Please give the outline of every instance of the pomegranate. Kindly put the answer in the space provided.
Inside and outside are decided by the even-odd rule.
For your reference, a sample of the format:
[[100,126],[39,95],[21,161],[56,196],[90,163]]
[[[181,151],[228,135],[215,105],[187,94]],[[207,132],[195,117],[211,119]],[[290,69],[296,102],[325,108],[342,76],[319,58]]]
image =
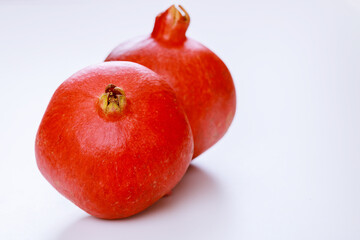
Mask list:
[[193,154],[193,141],[190,127],[185,114],[178,102],[174,91],[161,77],[146,67],[130,62],[111,62],[88,67],[71,76],[56,90],[50,101],[37,132],[35,150],[38,167],[46,179],[62,194],[82,209],[94,216],[106,219],[114,219],[127,217],[144,210],[169,192],[180,181],[189,165]]
[[185,34],[190,22],[190,18],[187,12],[180,5],[178,9],[174,5],[156,17],[155,25],[151,35],[134,39],[123,43],[116,47],[109,55],[105,61],[130,61],[138,63],[151,69],[164,77],[175,91],[184,108],[190,123],[194,139],[194,153],[193,158],[198,156],[218,141],[225,133],[228,129],[235,114],[236,98],[234,84],[229,70],[219,57],[207,48],[195,40],[188,38]]

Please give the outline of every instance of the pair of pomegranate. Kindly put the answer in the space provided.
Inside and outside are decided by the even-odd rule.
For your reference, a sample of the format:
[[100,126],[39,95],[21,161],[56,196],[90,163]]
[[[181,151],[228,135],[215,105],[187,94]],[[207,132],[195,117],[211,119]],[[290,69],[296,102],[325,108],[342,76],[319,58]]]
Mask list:
[[38,167],[46,179],[62,194],[88,213],[99,218],[110,219],[124,218],[144,210],[169,192],[183,177],[192,159],[198,156],[218,141],[228,129],[234,116],[236,102],[235,90],[231,75],[225,65],[213,52],[194,40],[187,38],[185,34],[190,21],[189,16],[182,7],[173,6],[157,16],[152,34],[144,38],[128,41],[115,48],[103,63],[85,68],[71,76],[55,91],[43,117],[36,136],[35,150]]

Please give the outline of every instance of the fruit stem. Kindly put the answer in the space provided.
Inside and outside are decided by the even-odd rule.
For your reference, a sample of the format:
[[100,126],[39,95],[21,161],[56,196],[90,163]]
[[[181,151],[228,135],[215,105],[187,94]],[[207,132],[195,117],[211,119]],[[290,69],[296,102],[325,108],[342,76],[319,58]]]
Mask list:
[[126,99],[124,91],[120,88],[116,86],[113,84],[109,84],[105,89],[105,93],[102,94],[99,99],[99,106],[102,110],[103,112],[106,116],[110,116],[117,115],[122,112],[126,104]]
[[181,43],[186,40],[186,32],[188,27],[190,23],[190,16],[180,4],[177,8],[174,4],[165,11],[157,16],[155,22],[154,28],[151,36],[156,39],[164,42]]

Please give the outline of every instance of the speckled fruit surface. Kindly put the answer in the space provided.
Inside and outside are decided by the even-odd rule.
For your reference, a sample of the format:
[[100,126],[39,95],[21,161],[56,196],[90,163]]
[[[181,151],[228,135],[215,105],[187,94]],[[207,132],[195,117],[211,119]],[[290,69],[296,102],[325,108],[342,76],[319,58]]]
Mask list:
[[188,38],[185,34],[190,22],[190,17],[182,7],[171,6],[169,9],[157,16],[152,34],[148,36],[138,38],[122,43],[113,50],[105,60],[110,61],[124,60],[139,63],[153,70],[164,77],[174,89],[185,110],[191,126],[194,138],[194,158],[201,154],[217,142],[227,131],[234,117],[236,105],[236,97],[234,85],[230,72],[220,58],[207,48],[195,40]]
[[193,142],[191,130],[186,117],[171,87],[158,75],[149,69],[138,64],[129,62],[110,62],[88,67],[76,73],[59,86],[52,97],[41,122],[36,137],[35,150],[38,167],[46,179],[63,195],[88,213],[99,218],[112,219],[128,217],[145,209],[165,195],[180,181],[189,165],[193,152]]

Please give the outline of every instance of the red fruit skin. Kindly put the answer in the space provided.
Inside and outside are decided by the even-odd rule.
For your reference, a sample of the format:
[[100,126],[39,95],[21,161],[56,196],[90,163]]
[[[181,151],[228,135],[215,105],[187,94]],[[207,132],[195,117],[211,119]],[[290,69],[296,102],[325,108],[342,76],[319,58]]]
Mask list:
[[[94,216],[105,219],[113,219],[124,218],[135,214],[145,209],[169,192],[180,181],[189,165],[193,152],[193,141],[190,127],[183,111],[178,103],[174,92],[162,78],[152,71],[138,64],[127,62],[112,62],[91,66],[79,71],[64,82],[55,92],[43,117],[37,133],[35,147],[36,158],[39,169],[46,179],[62,194],[82,209]],[[126,105],[120,115],[114,118],[107,118],[99,107],[98,100],[105,88],[110,82],[124,90],[126,97]]]
[[195,158],[216,143],[227,131],[234,117],[236,106],[236,97],[234,84],[230,72],[222,60],[206,47],[194,40],[186,37],[185,33],[189,23],[189,15],[179,17],[177,10],[172,6],[166,11],[158,16],[156,20],[154,29],[151,35],[131,40],[121,44],[114,49],[104,61],[130,61],[138,63],[151,69],[165,78],[175,91],[184,108],[190,123],[194,139],[194,153],[193,158]]

